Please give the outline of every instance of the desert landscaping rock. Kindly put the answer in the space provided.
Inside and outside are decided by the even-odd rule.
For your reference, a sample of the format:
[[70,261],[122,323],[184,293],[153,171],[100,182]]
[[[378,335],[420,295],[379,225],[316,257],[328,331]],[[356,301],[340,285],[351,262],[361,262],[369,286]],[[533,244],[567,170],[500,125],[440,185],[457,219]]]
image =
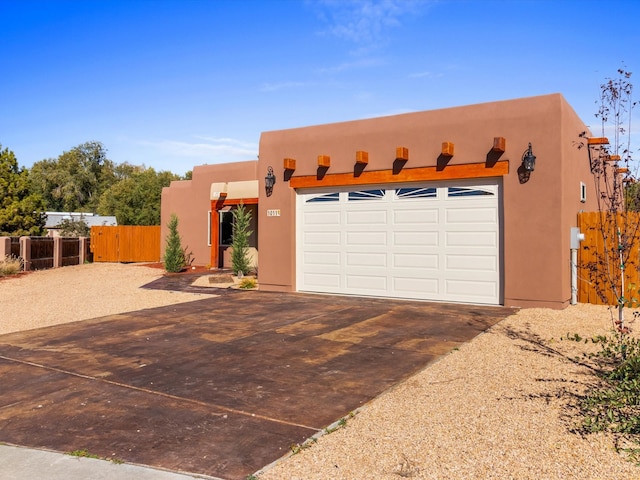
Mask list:
[[278,462],[260,476],[260,480],[292,479],[395,479],[399,478],[442,479],[640,479],[640,469],[615,451],[613,438],[607,435],[580,436],[569,431],[577,420],[569,414],[577,396],[596,380],[592,371],[572,360],[586,350],[593,350],[593,345],[564,340],[568,334],[577,333],[589,337],[610,332],[612,321],[607,307],[579,305],[560,311],[541,309],[525,309],[510,317],[371,402],[342,428],[321,438],[309,448]]
[[2,311],[0,315],[0,334],[54,325],[131,311],[186,302],[204,298],[197,294],[156,290],[141,289],[140,287],[162,276],[164,270],[133,264],[94,263],[33,272],[13,278],[6,278],[0,281],[0,303]]

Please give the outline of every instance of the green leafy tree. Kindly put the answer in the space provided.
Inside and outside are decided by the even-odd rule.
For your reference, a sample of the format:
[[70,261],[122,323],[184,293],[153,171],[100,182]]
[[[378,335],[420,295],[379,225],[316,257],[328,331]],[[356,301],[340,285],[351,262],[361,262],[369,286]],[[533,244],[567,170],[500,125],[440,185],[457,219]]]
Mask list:
[[178,223],[179,223],[177,215],[172,214],[169,223],[168,222],[169,234],[166,240],[166,246],[164,260],[164,266],[166,271],[172,273],[180,272],[187,264],[187,259],[181,244],[181,238],[178,231]]
[[106,158],[106,150],[100,142],[93,141],[82,144],[62,153],[57,159],[47,159],[35,163],[29,172],[29,176],[32,192],[38,194],[44,199],[46,207],[49,211],[77,211],[96,212],[101,193],[118,180],[118,172],[112,162]]
[[127,162],[119,164],[115,164],[113,168],[113,172],[116,182],[122,180],[129,178],[144,169],[144,167],[133,165]]
[[249,248],[248,239],[253,232],[249,229],[251,221],[251,212],[245,208],[243,204],[241,204],[232,211],[233,217],[232,248],[232,254],[231,256],[233,273],[237,275],[239,272],[248,273],[252,268],[249,257]]
[[28,171],[19,167],[14,153],[6,148],[2,150],[0,144],[0,236],[19,236],[23,235],[34,236],[43,235],[45,231],[44,227],[46,220],[42,198],[38,195],[29,192]]
[[87,223],[83,218],[77,219],[71,219],[65,218],[57,225],[60,231],[60,235],[64,237],[90,237],[91,230]]
[[167,171],[157,172],[152,168],[133,167],[128,177],[122,179],[108,188],[100,197],[97,212],[102,215],[115,215],[120,225],[159,225],[161,220],[161,195],[163,187],[169,186],[171,181],[180,179],[177,175]]

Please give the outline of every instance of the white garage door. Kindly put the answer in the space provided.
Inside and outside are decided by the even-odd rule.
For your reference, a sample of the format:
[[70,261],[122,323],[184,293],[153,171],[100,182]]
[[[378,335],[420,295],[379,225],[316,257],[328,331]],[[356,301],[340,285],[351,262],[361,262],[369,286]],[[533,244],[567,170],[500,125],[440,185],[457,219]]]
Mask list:
[[500,191],[498,179],[487,183],[479,182],[435,183],[370,186],[335,190],[298,190],[297,195],[297,290],[303,291],[487,304],[500,304]]

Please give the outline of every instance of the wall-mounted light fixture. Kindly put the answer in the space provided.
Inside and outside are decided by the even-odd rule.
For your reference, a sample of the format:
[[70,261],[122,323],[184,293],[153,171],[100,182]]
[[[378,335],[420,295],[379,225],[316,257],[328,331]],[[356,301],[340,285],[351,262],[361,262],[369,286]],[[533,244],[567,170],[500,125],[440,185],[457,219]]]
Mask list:
[[266,196],[268,197],[272,195],[273,189],[274,186],[276,182],[276,178],[274,174],[273,168],[269,165],[267,174],[265,178],[265,184]]
[[530,172],[534,171],[535,167],[536,156],[532,153],[532,146],[529,142],[527,150],[523,153],[522,160],[522,166],[526,172]]

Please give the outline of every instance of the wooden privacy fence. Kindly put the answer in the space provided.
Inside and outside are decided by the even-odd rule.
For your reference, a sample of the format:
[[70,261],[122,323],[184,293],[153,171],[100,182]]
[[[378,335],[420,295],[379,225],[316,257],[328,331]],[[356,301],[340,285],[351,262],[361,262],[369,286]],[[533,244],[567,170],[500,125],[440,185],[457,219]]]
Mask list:
[[91,260],[89,250],[89,239],[85,237],[25,237],[0,237],[0,260],[6,256],[11,256],[22,259],[24,270],[40,270],[81,264]]
[[160,249],[161,245],[160,234],[160,226],[91,226],[91,247],[94,262],[160,262]]
[[39,270],[53,268],[54,264],[54,238],[50,237],[30,237],[30,251],[29,255],[30,259],[30,265],[29,270]]
[[[640,277],[639,273],[640,231],[640,214],[636,212],[627,212],[618,214],[595,212],[587,212],[578,214],[578,226],[586,238],[581,242],[578,254],[578,302],[602,305],[618,305],[617,296],[611,285],[612,280],[616,285],[620,285],[621,262],[619,256],[619,245],[629,246],[628,251],[628,257],[624,263],[625,267],[624,289],[623,294],[627,302],[640,304]],[[622,235],[618,239],[618,226]]]
[[20,237],[9,237],[10,239],[10,253],[6,254],[16,257],[21,257]]

